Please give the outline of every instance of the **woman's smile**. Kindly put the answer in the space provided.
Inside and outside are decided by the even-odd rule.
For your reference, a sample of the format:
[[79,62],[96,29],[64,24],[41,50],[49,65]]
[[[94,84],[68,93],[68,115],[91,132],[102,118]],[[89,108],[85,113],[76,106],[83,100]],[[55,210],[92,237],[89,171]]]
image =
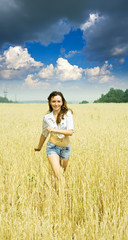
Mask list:
[[63,104],[61,96],[57,95],[57,96],[52,97],[50,103],[51,106],[53,110],[57,110],[56,111],[61,109],[62,104]]

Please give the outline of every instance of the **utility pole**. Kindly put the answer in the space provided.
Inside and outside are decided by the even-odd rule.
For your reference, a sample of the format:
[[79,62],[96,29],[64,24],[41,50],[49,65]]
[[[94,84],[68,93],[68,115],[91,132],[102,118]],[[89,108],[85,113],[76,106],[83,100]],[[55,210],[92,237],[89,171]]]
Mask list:
[[7,92],[8,94],[7,90],[4,90],[3,94],[4,92],[4,97],[7,98]]

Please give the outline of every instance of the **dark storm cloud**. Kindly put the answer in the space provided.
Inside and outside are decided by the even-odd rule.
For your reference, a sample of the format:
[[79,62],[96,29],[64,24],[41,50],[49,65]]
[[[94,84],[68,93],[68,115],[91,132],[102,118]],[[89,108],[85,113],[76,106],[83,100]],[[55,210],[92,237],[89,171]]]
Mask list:
[[[24,41],[37,40],[43,40],[38,38],[43,36],[39,33],[46,33],[50,27],[52,31],[53,27],[61,19],[66,19],[72,20],[75,22],[79,22],[81,18],[82,10],[84,6],[84,0],[80,0],[80,4],[74,3],[74,0],[69,0],[71,1],[66,0],[62,1],[58,0],[55,1],[51,0],[17,0],[15,4],[13,0],[10,4],[10,0],[6,1],[0,0],[0,45],[2,46],[4,43],[19,44],[23,43]],[[43,34],[44,39],[46,37]]]
[[122,14],[120,13],[111,15],[113,14],[106,15],[103,19],[86,31],[85,30],[84,37],[87,41],[87,45],[84,47],[83,51],[86,55],[88,60],[92,61],[92,60],[100,62],[101,61],[113,59],[115,58],[120,59],[126,57],[128,53],[128,18],[127,14]]
[[[77,27],[88,19],[90,13],[94,13],[98,12],[100,16],[104,16],[104,20],[98,23],[87,31],[84,35],[87,41],[87,44],[84,50],[85,54],[87,54],[89,60],[93,59],[98,60],[110,59],[113,55],[113,57],[121,57],[125,56],[128,48],[127,44],[128,34],[128,4],[127,0],[106,0],[108,1],[99,0],[54,0],[0,0],[0,46],[2,47],[5,43],[16,44],[22,44],[26,41],[40,41],[46,45],[51,41],[55,42],[62,41],[64,34],[67,34],[70,30],[71,24]],[[59,22],[63,19],[67,19],[67,26],[65,22]]]

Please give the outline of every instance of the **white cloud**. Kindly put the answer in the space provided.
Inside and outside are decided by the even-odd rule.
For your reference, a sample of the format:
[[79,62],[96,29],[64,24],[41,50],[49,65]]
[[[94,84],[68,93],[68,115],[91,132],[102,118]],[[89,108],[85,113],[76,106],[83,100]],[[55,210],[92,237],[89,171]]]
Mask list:
[[62,58],[58,58],[57,62],[56,67],[52,67],[54,66],[51,64],[46,67],[47,68],[42,68],[40,72],[39,71],[38,76],[40,79],[55,80],[56,80],[60,82],[68,81],[72,80],[72,81],[76,80],[80,80],[82,76],[83,69],[78,67],[77,65],[71,65],[68,61],[67,59]]
[[109,65],[107,60],[106,62],[105,60],[105,64],[101,67],[100,72],[101,75],[109,75],[111,72],[112,68],[112,64]]
[[96,81],[100,83],[106,83],[111,81],[114,80],[114,76],[112,75],[111,74],[112,67],[111,63],[110,66],[107,61],[106,61],[104,65],[101,67],[98,66],[93,68],[88,69],[84,69],[86,70],[84,71],[87,78],[89,82],[96,82]]
[[85,70],[85,74],[92,77],[93,76],[98,76],[100,72],[100,67],[98,66],[93,68],[87,69]]
[[72,51],[74,50],[71,51],[70,50],[68,54],[65,54],[65,57],[68,58],[72,57],[76,54],[80,52],[76,50]]
[[[111,73],[112,67],[113,66],[106,61],[104,65],[100,67],[101,66],[97,66],[93,68],[89,68],[85,69],[81,68],[76,65],[74,65],[70,64],[68,60],[62,57],[57,59],[56,64],[54,67],[53,64],[47,65],[45,68],[42,62],[36,62],[29,54],[27,49],[23,49],[23,48],[19,46],[17,47],[11,47],[2,54],[4,55],[0,55],[0,78],[3,79],[17,80],[19,79],[23,80],[24,78],[24,82],[23,86],[28,86],[32,88],[38,88],[42,87],[47,88],[49,87],[51,82],[54,84],[59,84],[58,87],[62,89],[62,87],[61,83],[71,81],[88,80],[89,82],[93,82],[106,83],[110,81],[114,80],[114,78]],[[68,53],[74,54],[76,53],[72,51]]]
[[41,67],[43,64],[40,62],[35,61],[30,55],[28,52],[28,51],[25,47],[24,50],[21,46],[17,46],[15,47],[11,47],[7,50],[4,53],[5,65],[6,63],[7,68],[15,69],[28,68],[26,69],[33,67]]
[[99,81],[99,83],[106,83],[114,80],[114,76],[104,75],[105,76],[100,76]]
[[13,71],[8,69],[4,69],[6,70],[0,70],[0,74],[2,78],[6,79],[10,79],[11,76],[13,76]]
[[25,47],[25,49],[20,46],[15,46],[17,47],[9,47],[9,49],[5,51],[4,51],[3,55],[0,55],[0,64],[1,62],[0,69],[0,78],[7,79],[17,79],[23,78],[31,72],[43,66],[43,63],[35,61],[30,55],[28,52],[28,51]]
[[38,78],[34,79],[35,77],[35,75],[33,74],[29,74],[25,80],[25,83],[22,85],[25,86],[26,85],[32,88],[38,88],[43,87],[48,88],[50,86],[49,83],[39,81],[39,79]]
[[82,76],[83,69],[78,67],[77,65],[71,65],[66,59],[60,58],[57,61],[57,65],[55,69],[56,75],[60,80],[61,81],[77,80],[80,80]]
[[96,13],[97,14],[90,14],[89,16],[89,20],[80,26],[80,29],[83,31],[85,31],[89,28],[94,25],[96,21],[100,19],[102,17],[98,17],[100,16]]
[[42,68],[38,75],[39,75],[40,78],[45,79],[51,79],[49,78],[53,77],[54,73],[54,69],[53,64],[51,64],[45,68]]
[[[57,61],[56,67],[52,67],[54,66],[51,64],[46,67],[41,69],[39,72],[39,73],[32,74],[28,74],[28,75],[25,80],[24,86],[26,85],[33,88],[37,88],[42,86],[47,88],[50,84],[49,85],[49,81],[56,81],[58,82],[57,85],[58,88],[62,88],[62,86],[61,82],[69,81],[80,80],[82,76],[83,69],[81,68],[77,68],[79,67],[75,65],[71,65],[66,59],[60,58]],[[45,82],[42,82],[43,79],[45,79]]]
[[[41,67],[45,64],[36,61],[31,57],[26,48],[25,49],[20,46],[16,46],[18,47],[9,47],[9,49],[5,51],[4,51],[3,55],[0,55],[0,78],[3,79],[16,80],[20,79],[21,80],[25,79],[23,85],[25,86],[26,85],[30,87],[36,88],[40,86],[48,87],[49,85],[49,81],[57,82],[61,82],[79,80],[82,78],[83,69],[78,67],[77,65],[73,65],[69,63],[67,59],[62,58],[58,58],[57,63],[56,61],[56,66],[53,66],[53,64],[51,64],[45,67]],[[75,55],[75,52],[71,53]]]
[[[111,81],[115,79],[114,78],[111,73],[112,67],[113,66],[106,61],[104,65],[100,67],[98,65],[97,67],[84,69],[80,68],[76,65],[71,65],[68,61],[67,59],[62,58],[58,58],[57,63],[55,67],[51,64],[46,67],[44,67],[38,72],[40,73],[30,74],[29,74],[25,80],[25,84],[31,87],[36,88],[40,86],[43,86],[48,87],[50,82],[52,81],[53,83],[57,82],[57,86],[58,88],[62,88],[62,82],[70,81],[74,81],[82,79],[84,80],[84,76],[85,76],[85,80],[88,80],[88,82],[97,82],[103,84]],[[45,80],[45,82],[42,82],[42,80]],[[83,77],[83,73],[85,74]]]
[[123,48],[119,47],[115,47],[112,52],[112,55],[115,56],[119,56],[125,53],[127,49],[126,47],[121,47]]
[[29,86],[34,86],[38,85],[38,79],[33,80],[32,77],[34,76],[31,74],[29,74],[25,80],[25,83]]

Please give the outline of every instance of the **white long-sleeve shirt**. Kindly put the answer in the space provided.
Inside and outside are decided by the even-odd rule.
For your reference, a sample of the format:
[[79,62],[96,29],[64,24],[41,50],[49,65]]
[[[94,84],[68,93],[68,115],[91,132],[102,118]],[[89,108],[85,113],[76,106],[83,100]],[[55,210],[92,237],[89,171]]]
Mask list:
[[[64,119],[61,119],[61,122],[57,125],[55,118],[53,114],[53,111],[48,114],[46,114],[43,118],[42,134],[46,137],[48,136],[49,132],[47,131],[47,127],[51,127],[55,129],[64,129],[62,130],[66,129],[69,130],[67,129],[72,129],[74,131],[73,117],[71,112],[69,109],[68,112],[64,115]],[[62,138],[65,136],[62,134],[58,134],[56,135],[60,138]]]

